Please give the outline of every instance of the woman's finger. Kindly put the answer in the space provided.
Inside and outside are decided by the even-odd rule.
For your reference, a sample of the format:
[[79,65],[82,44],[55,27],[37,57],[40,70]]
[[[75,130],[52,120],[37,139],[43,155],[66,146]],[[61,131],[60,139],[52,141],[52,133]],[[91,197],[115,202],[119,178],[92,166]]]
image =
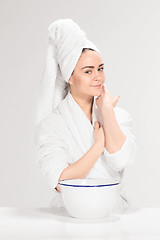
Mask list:
[[104,86],[104,90],[105,92],[109,92],[109,90],[105,87],[107,86],[103,85]]
[[115,99],[116,104],[117,103],[119,99],[119,96],[116,96]]

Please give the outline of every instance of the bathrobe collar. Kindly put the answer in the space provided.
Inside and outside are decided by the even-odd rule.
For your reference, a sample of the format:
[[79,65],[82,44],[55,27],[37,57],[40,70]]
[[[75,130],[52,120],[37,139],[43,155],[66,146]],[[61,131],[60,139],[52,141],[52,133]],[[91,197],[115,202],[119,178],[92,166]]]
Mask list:
[[74,99],[72,95],[69,90],[69,92],[63,100],[59,105],[59,110],[65,121],[67,126],[72,134],[75,140],[83,152],[84,153],[86,153],[91,147],[94,143],[93,133],[94,131],[94,123],[97,119],[97,107],[95,101],[95,95],[94,98],[92,108],[92,125],[91,123],[84,112],[78,104]]

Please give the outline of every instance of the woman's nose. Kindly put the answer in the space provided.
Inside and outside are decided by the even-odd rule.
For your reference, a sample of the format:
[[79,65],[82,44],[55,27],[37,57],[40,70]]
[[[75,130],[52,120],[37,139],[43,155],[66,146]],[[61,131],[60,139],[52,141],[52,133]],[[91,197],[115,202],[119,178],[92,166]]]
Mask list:
[[94,78],[94,80],[96,80],[100,81],[101,79],[99,71],[95,71]]

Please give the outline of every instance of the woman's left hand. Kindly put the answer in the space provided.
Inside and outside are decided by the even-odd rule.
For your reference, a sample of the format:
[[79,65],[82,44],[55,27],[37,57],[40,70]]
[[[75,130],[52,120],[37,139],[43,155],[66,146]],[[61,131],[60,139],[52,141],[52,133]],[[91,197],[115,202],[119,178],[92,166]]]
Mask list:
[[113,97],[110,92],[109,92],[105,86],[104,84],[102,87],[102,91],[101,95],[99,95],[96,99],[96,104],[97,106],[100,110],[102,112],[108,107],[115,107],[117,103],[120,96]]

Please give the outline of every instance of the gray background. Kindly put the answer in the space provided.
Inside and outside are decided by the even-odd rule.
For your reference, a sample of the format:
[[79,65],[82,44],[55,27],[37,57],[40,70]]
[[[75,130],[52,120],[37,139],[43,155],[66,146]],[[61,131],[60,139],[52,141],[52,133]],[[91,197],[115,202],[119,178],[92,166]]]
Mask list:
[[125,185],[128,196],[134,205],[146,207],[160,207],[160,194],[159,189],[160,177],[159,173],[160,165],[159,143],[160,123],[159,105],[160,99],[159,93],[160,87],[159,83],[160,73],[160,1],[150,0],[87,0],[83,1],[67,0],[51,1],[29,0],[25,1],[19,0],[0,0],[0,55],[1,67],[0,76],[1,84],[0,91],[1,114],[0,135],[1,139],[0,178],[0,206],[11,206],[48,207],[51,201],[52,194],[42,176],[39,168],[36,163],[34,147],[34,130],[33,121],[36,103],[38,86],[42,74],[47,46],[47,30],[50,23],[61,18],[72,18],[87,33],[88,39],[94,42],[103,53],[105,65],[106,85],[113,96],[121,95],[117,106],[124,108],[132,115],[134,132],[138,140],[138,151],[136,161],[125,170]]

